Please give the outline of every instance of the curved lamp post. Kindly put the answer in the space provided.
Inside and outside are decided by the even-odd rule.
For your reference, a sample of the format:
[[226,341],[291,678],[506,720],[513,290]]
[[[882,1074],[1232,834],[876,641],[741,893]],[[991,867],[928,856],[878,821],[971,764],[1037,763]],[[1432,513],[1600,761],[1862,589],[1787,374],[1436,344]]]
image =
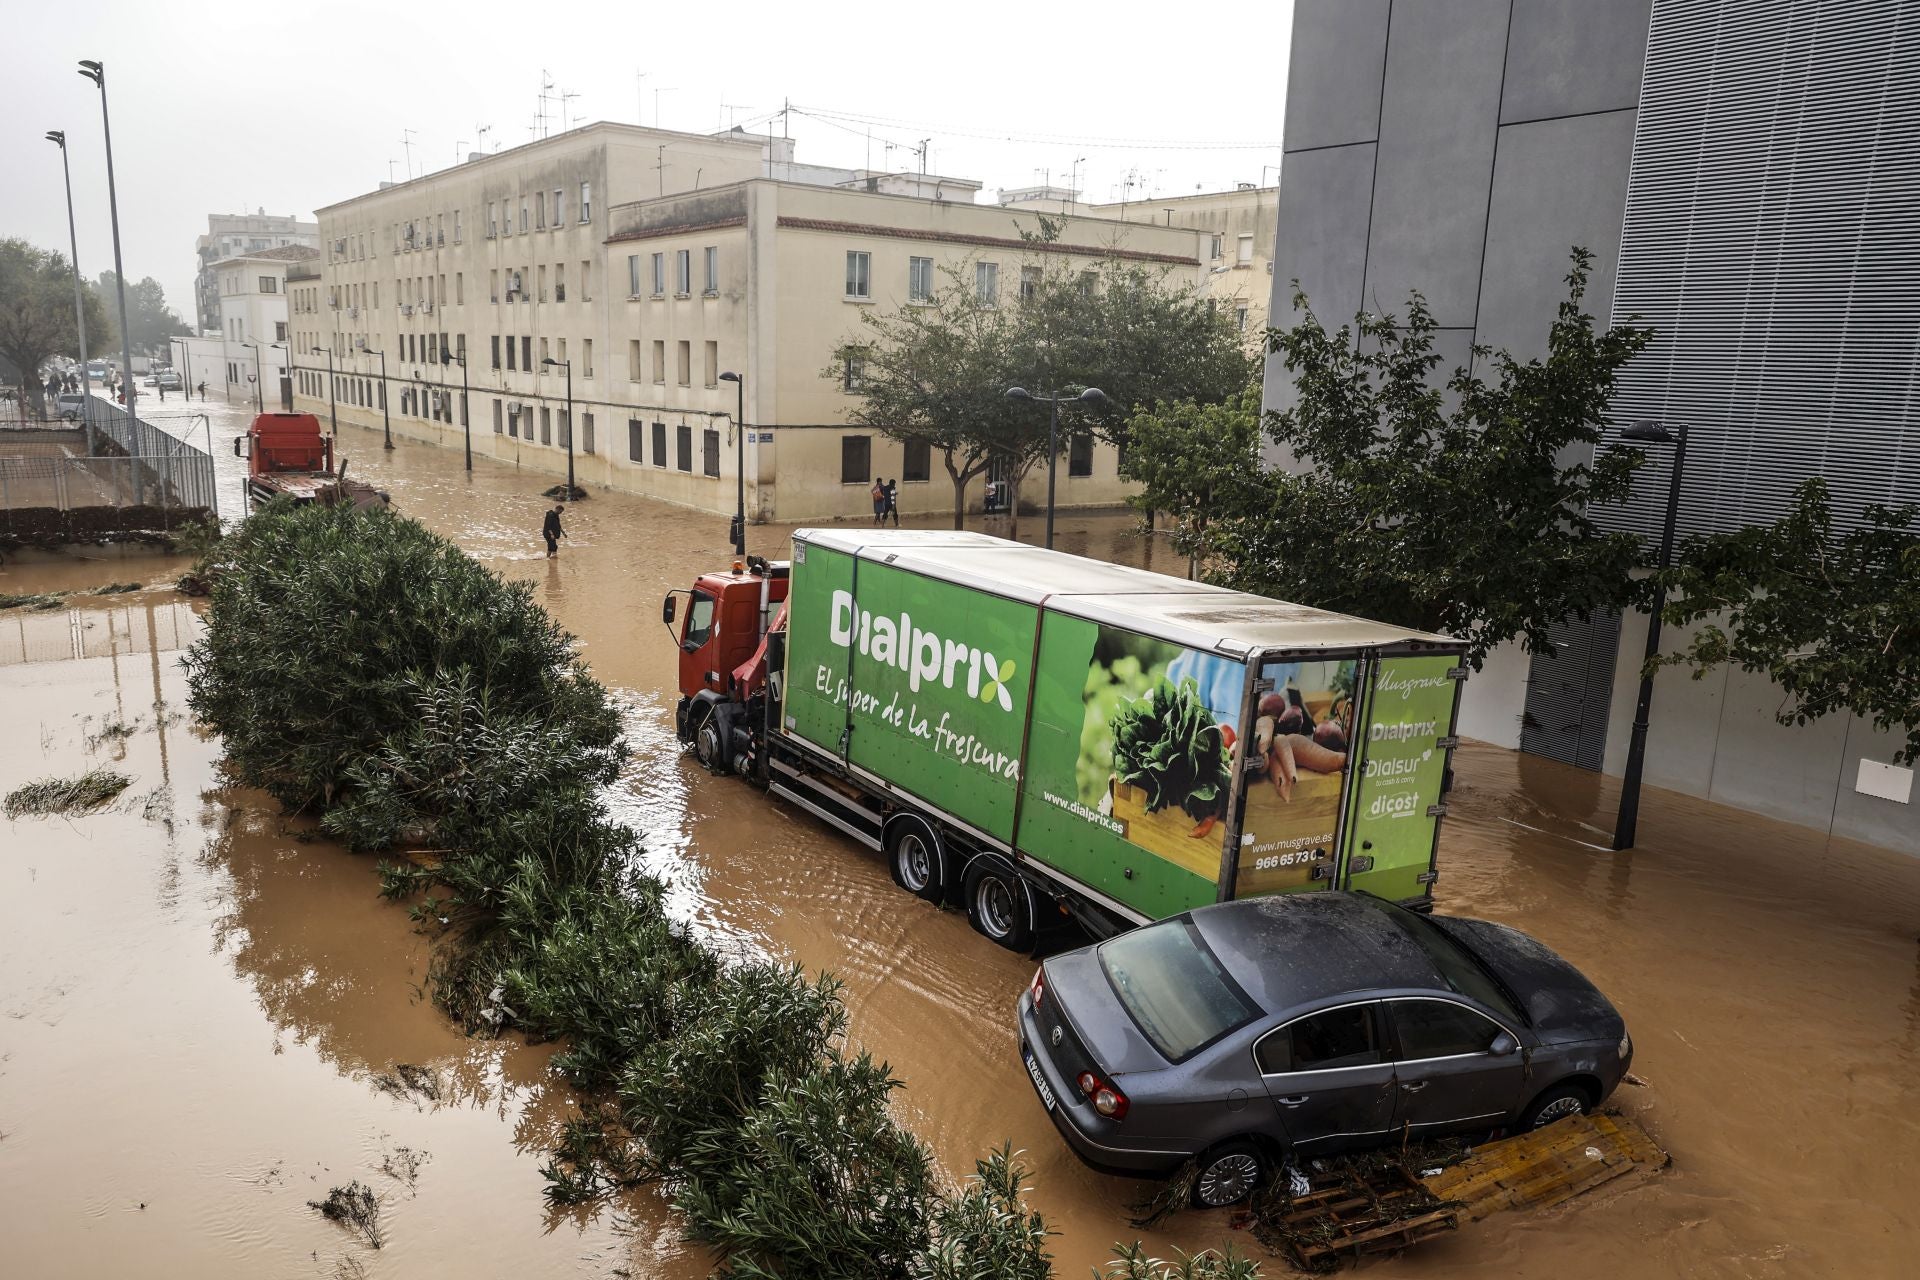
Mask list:
[[1074,395],[1046,394],[1037,395],[1022,387],[1016,386],[1005,391],[1006,398],[1018,401],[1047,403],[1050,407],[1050,418],[1048,444],[1048,486],[1045,537],[1045,547],[1052,550],[1054,543],[1055,508],[1059,412],[1062,403],[1076,403],[1095,405],[1108,403],[1109,399],[1098,387],[1088,387]]
[[745,558],[744,449],[745,438],[744,409],[744,375],[729,371],[719,374],[719,381],[735,383],[736,389],[736,414],[734,423],[736,440],[736,513],[733,519],[732,538],[735,556]]
[[[1640,792],[1654,681],[1646,666],[1659,652],[1666,589],[1658,587],[1649,617],[1646,647],[1612,848],[1618,850],[1634,848]],[[1658,556],[1658,569],[1663,572],[1671,565],[1687,433],[1684,424],[1671,429],[1651,421],[1633,424],[1621,431],[1621,440],[1637,444],[1673,444],[1674,450],[1665,520]]]

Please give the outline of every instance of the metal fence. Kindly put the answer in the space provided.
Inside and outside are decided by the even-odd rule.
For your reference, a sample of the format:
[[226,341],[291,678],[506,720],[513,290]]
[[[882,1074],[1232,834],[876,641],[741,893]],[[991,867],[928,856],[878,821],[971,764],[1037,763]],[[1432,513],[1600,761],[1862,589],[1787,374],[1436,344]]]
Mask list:
[[77,426],[0,432],[0,534],[17,538],[57,539],[170,530],[209,519],[215,510],[214,470],[211,455],[127,413],[121,407],[94,396],[88,422]]

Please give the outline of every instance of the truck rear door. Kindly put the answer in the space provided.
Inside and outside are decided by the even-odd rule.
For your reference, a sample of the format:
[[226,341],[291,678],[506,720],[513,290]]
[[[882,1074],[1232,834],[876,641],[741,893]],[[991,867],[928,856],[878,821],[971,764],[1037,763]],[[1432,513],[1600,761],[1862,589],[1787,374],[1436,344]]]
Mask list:
[[1354,742],[1354,784],[1350,789],[1340,842],[1339,885],[1401,903],[1431,898],[1440,817],[1444,814],[1444,789],[1455,741],[1454,727],[1465,669],[1458,653],[1384,655],[1374,660],[1359,711],[1365,730]]

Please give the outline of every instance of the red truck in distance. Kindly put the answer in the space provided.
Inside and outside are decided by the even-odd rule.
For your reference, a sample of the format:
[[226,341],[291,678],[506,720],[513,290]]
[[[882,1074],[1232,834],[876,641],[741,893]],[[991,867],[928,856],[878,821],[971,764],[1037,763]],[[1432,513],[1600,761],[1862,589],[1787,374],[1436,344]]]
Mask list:
[[322,432],[317,417],[311,414],[274,412],[258,414],[245,434],[234,439],[234,456],[248,458],[249,465],[244,490],[247,507],[284,495],[297,503],[319,501],[329,505],[344,501],[360,507],[389,504],[389,495],[362,481],[346,479],[344,458],[336,472],[333,439]]

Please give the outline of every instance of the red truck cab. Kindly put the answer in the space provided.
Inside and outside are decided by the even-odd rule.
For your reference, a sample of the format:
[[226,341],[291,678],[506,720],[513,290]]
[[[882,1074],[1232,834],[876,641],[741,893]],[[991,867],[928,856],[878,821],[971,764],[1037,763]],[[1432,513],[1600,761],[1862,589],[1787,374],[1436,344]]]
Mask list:
[[298,502],[348,500],[361,507],[386,502],[386,496],[360,481],[346,481],[334,471],[334,440],[322,432],[318,418],[313,414],[270,412],[257,415],[244,435],[234,439],[234,455],[248,459],[248,476],[244,492],[250,502],[264,502],[280,495]]
[[[737,753],[724,747],[732,739],[731,724],[751,700],[763,696],[766,686],[768,633],[783,624],[789,580],[787,564],[750,557],[727,571],[700,574],[691,588],[670,591],[663,604],[663,620],[676,634],[679,650],[678,682],[681,696],[676,719],[683,738],[696,742],[704,761],[709,753],[724,761]],[[700,735],[702,724],[725,720],[717,735]],[[677,610],[679,595],[688,596],[684,613]]]

